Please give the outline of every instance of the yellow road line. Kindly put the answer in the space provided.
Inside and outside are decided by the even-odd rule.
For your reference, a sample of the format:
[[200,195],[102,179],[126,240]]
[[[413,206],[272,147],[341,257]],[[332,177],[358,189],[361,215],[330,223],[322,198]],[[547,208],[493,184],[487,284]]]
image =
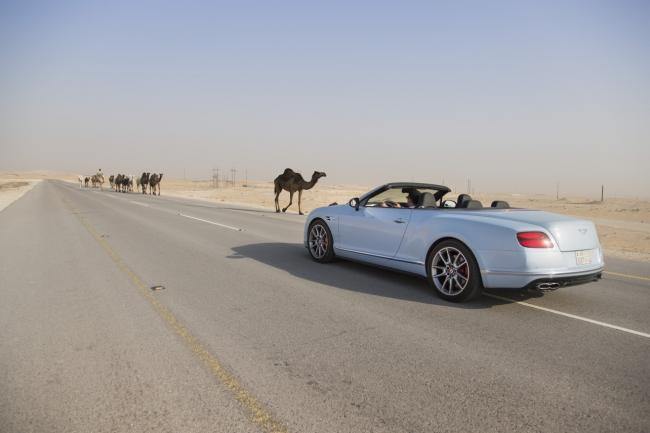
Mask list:
[[110,245],[92,226],[85,217],[79,214],[67,200],[63,199],[66,206],[77,217],[81,223],[104,250],[121,271],[126,274],[157,312],[190,349],[203,363],[221,384],[225,386],[248,413],[252,422],[268,433],[287,433],[287,428],[272,415],[250,392],[245,389],[233,375],[226,370],[215,356],[211,354],[189,330],[175,317],[173,313],[154,296],[142,280],[121,258]]
[[639,276],[620,273],[608,271],[603,271],[604,274],[606,274],[623,277],[634,279],[635,279],[646,281],[650,281],[650,278],[646,277]]

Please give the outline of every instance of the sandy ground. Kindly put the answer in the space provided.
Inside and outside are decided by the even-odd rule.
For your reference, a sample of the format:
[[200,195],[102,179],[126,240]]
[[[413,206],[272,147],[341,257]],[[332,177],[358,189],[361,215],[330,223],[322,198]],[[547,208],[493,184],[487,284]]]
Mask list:
[[[476,194],[474,198],[482,201],[488,207],[492,200],[506,200],[514,207],[532,208],[589,219],[596,224],[602,244],[606,254],[625,258],[650,262],[650,200],[626,198],[608,198],[603,202],[577,197],[556,198],[542,195],[502,194]],[[238,184],[234,187],[222,183],[220,188],[214,188],[210,181],[188,181],[164,178],[161,187],[162,194],[237,205],[238,204],[270,209],[274,209],[273,181],[252,181],[245,185]],[[302,207],[303,212],[335,202],[346,203],[350,198],[358,196],[369,190],[372,186],[333,184],[327,178],[323,178],[310,190],[303,192]],[[76,175],[68,173],[40,172],[16,173],[0,172],[0,182],[18,182],[28,179],[31,183],[35,179],[54,178],[77,183]],[[0,189],[0,210],[6,197],[15,196],[14,200],[26,191],[31,185],[27,186]],[[289,195],[284,191],[279,198],[282,207],[288,205]],[[290,211],[297,212],[297,193]],[[452,192],[449,197],[455,199],[458,193]],[[105,187],[109,187],[107,175]]]
[[23,196],[28,191],[36,185],[36,183],[40,182],[40,179],[26,179],[22,180],[8,179],[4,179],[0,177],[0,212],[16,200]]

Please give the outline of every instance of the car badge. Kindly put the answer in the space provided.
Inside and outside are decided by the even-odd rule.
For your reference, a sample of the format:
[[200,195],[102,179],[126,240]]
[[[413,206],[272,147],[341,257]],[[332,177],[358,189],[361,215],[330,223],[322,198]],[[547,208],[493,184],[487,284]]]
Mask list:
[[587,233],[588,229],[586,228],[581,228],[577,230],[579,231],[579,232],[584,235]]

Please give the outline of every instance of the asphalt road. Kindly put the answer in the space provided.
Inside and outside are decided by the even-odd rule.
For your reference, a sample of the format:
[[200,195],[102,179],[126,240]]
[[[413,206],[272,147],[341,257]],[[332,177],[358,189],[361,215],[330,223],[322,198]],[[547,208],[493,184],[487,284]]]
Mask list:
[[[424,280],[344,261],[322,266],[311,261],[301,242],[304,217],[176,199],[84,189],[61,182],[45,181],[0,213],[0,432],[242,432],[265,431],[315,432],[650,432],[650,266],[642,263],[607,258],[607,272],[601,282],[546,293],[495,291],[463,306],[444,302],[433,295]],[[151,291],[153,285],[164,285],[165,290]]]

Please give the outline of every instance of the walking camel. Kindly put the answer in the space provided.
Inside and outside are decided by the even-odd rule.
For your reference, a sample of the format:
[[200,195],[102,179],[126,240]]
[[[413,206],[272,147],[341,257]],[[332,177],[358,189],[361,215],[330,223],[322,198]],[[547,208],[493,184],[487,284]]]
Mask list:
[[309,182],[305,181],[300,173],[296,173],[291,168],[285,169],[283,174],[279,175],[274,181],[275,202],[276,212],[280,212],[279,199],[280,193],[284,190],[288,191],[290,195],[290,200],[288,205],[281,210],[284,212],[291,206],[294,192],[298,191],[298,202],[299,214],[303,215],[301,208],[301,201],[302,191],[310,189],[314,186],[321,177],[326,177],[326,173],[322,172],[314,171]]
[[97,173],[91,177],[91,181],[93,188],[96,188],[99,184],[100,189],[103,190],[104,177],[102,173]]
[[148,172],[143,172],[141,176],[140,181],[142,189],[142,194],[146,194],[147,187],[149,184],[150,173]]
[[149,180],[150,194],[156,195],[156,190],[158,197],[160,194],[160,183],[162,179],[163,175],[163,173],[155,174],[157,173],[153,173],[149,176]]

